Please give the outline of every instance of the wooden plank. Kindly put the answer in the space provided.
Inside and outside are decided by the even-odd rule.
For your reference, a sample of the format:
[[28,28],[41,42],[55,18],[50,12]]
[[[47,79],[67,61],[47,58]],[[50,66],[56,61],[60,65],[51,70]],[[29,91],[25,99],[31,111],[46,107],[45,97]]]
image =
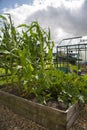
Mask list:
[[78,117],[80,108],[78,103],[75,104],[68,109],[67,112],[67,124],[66,129],[68,130],[73,124],[77,118]]
[[80,104],[76,103],[70,107],[66,112],[67,112],[67,123],[73,115],[74,113],[79,112],[79,105]]
[[66,130],[69,130],[70,129],[77,118],[79,114],[78,110],[77,112],[73,113],[73,115],[67,123]]
[[69,129],[72,125],[73,123],[76,119],[78,115],[79,111],[79,104],[77,103],[70,107],[68,110],[64,111],[52,108],[47,106],[41,105],[37,103],[30,101],[26,99],[24,99],[20,97],[10,94],[6,92],[4,92],[0,90],[0,104],[6,105],[8,107],[13,111],[16,113],[21,115],[45,127],[50,129],[51,130],[69,130]]
[[51,108],[47,106],[41,105],[27,100],[20,97],[15,96],[6,92],[0,91],[0,104],[6,105],[8,107],[14,111],[14,112],[34,121],[39,124],[45,127],[50,129],[51,130],[66,130],[66,119],[67,113],[64,111],[62,111],[57,109]]

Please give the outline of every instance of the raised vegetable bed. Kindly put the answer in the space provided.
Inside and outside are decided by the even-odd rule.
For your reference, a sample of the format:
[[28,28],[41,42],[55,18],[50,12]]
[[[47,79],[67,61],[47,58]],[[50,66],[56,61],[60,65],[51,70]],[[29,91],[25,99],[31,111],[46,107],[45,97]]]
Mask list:
[[41,105],[37,103],[30,101],[26,99],[24,99],[20,97],[10,94],[6,92],[4,92],[0,90],[0,104],[4,105],[11,109],[12,110],[16,113],[21,115],[29,119],[30,119],[35,122],[47,128],[49,128],[49,130],[69,130],[73,123],[76,119],[78,115],[79,111],[79,107],[78,103],[75,104],[65,111],[60,110],[52,108],[47,106]]

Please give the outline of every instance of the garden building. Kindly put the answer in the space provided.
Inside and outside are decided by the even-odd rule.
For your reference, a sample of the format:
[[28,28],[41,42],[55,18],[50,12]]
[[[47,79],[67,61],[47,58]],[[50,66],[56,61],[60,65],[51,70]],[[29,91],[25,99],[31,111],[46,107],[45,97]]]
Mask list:
[[56,59],[57,65],[56,63],[57,68],[62,70],[66,72],[71,71],[78,71],[80,70],[84,72],[86,71],[87,63],[87,36],[78,36],[80,37],[75,37],[64,39],[57,45],[57,50],[56,50],[57,52]]

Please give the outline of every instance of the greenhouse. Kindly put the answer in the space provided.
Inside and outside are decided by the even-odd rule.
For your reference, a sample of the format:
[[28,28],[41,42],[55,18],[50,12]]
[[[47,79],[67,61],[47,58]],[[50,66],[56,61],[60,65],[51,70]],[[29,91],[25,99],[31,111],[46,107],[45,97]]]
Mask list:
[[56,52],[57,50],[56,60],[57,64],[56,65],[57,68],[62,70],[66,72],[73,71],[75,72],[78,71],[76,72],[80,71],[84,73],[86,73],[87,61],[87,36],[82,36],[78,37],[75,37],[64,39],[57,45],[57,49]]

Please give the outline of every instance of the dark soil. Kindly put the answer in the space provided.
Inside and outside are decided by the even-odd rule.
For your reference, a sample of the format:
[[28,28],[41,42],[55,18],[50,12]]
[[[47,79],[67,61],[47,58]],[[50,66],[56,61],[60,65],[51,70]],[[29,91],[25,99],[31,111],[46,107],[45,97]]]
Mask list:
[[[1,89],[2,90],[6,92],[8,92],[17,96],[30,100],[34,102],[40,103],[42,102],[38,102],[40,101],[34,96],[36,95],[32,94],[27,95],[25,91],[21,88],[21,89],[20,93],[16,84],[13,86],[10,84],[7,85],[5,87],[5,85],[0,87]],[[62,110],[65,110],[63,111],[67,110],[68,106],[62,102],[59,102],[53,99],[49,100],[45,103],[47,104],[44,103],[44,105],[47,105],[47,106]]]

